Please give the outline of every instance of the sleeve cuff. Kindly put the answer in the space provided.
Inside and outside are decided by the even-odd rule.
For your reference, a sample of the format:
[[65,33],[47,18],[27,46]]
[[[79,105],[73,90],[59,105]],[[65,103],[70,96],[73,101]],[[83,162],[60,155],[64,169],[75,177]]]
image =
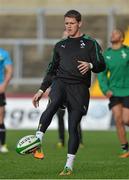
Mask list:
[[39,89],[38,92],[43,93],[43,90]]
[[93,69],[93,64],[91,63],[89,63],[90,67],[90,69]]

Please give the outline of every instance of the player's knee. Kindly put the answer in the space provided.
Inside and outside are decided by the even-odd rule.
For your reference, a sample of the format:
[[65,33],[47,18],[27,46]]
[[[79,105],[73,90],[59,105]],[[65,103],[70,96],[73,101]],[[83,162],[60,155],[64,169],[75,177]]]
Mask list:
[[116,119],[115,122],[117,127],[122,126],[124,125],[123,121],[120,119]]
[[129,126],[129,118],[128,117],[126,118],[123,119],[125,125]]

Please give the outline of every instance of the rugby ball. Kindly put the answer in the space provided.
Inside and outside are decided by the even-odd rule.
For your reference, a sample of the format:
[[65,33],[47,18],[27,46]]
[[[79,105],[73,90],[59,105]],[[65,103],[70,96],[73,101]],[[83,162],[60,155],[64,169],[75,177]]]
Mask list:
[[31,153],[35,150],[39,148],[40,148],[41,144],[41,142],[39,138],[38,138],[34,135],[28,135],[20,139],[16,146],[16,152],[23,155]]

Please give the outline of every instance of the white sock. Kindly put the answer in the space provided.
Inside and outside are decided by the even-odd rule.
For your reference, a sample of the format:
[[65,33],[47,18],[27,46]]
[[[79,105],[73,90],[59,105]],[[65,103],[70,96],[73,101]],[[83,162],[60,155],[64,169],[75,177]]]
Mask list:
[[44,133],[40,131],[37,131],[36,133],[36,137],[40,139],[41,142],[44,135]]
[[69,167],[72,171],[73,168],[73,165],[75,157],[75,155],[71,154],[67,154],[67,159],[65,167]]

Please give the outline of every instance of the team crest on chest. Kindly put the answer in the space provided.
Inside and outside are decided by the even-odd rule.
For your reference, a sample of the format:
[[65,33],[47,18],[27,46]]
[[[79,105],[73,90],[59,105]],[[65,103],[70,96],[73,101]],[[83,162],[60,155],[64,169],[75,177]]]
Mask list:
[[127,56],[126,52],[123,50],[122,49],[121,54],[121,55],[124,60]]
[[83,40],[80,40],[80,48],[85,48],[85,44]]

